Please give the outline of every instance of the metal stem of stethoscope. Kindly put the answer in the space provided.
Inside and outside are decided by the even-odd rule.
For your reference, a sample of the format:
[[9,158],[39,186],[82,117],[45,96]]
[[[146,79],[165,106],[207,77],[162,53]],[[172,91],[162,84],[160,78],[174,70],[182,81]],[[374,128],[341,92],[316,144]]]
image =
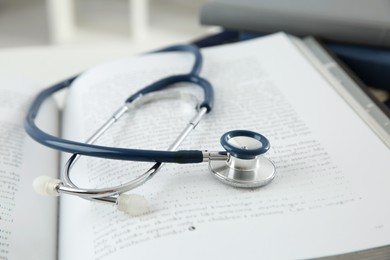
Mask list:
[[[73,154],[67,162],[64,168],[64,174],[62,174],[62,184],[59,183],[57,187],[57,192],[61,193],[77,195],[82,198],[110,202],[116,202],[117,195],[133,189],[143,184],[157,173],[162,167],[164,163],[157,162],[148,170],[136,178],[124,184],[109,188],[95,189],[85,189],[77,187],[70,179],[70,172],[73,166],[80,157],[81,155]],[[171,145],[168,149],[170,151],[175,151],[183,141],[197,125],[200,121],[202,117],[206,114],[207,110],[206,108],[200,108],[195,116],[190,121]],[[109,120],[102,125],[85,143],[91,144],[95,142],[106,130],[116,122],[128,111],[130,106],[134,106],[134,104],[129,104],[127,103],[119,109],[111,116]],[[227,160],[227,154],[218,156],[222,160]],[[158,93],[158,96],[162,95],[166,96],[167,91],[162,93]],[[150,94],[149,95],[156,99],[156,93]]]

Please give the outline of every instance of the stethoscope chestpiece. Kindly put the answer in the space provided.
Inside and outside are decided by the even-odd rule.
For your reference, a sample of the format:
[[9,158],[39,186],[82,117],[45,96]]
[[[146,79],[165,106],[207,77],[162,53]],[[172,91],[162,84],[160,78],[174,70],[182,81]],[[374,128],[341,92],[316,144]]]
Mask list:
[[276,171],[273,162],[261,155],[269,150],[270,146],[268,139],[262,135],[248,130],[235,130],[225,133],[221,138],[221,144],[227,152],[228,157],[226,161],[214,160],[209,160],[209,168],[212,174],[218,179],[224,183],[235,187],[246,188],[254,188],[263,186],[269,183],[273,180]]

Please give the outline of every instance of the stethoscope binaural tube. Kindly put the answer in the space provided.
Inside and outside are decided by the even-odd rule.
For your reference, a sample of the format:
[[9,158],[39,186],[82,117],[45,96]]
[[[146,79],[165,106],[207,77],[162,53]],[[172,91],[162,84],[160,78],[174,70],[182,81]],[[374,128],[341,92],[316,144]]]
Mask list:
[[[67,140],[53,136],[41,130],[35,123],[35,119],[43,102],[49,97],[58,91],[70,86],[77,77],[73,77],[40,92],[34,100],[28,112],[24,122],[24,126],[27,133],[36,141],[44,145],[57,150],[69,153],[76,153],[81,155],[111,159],[152,162],[177,163],[199,163],[203,161],[203,156],[202,152],[198,150],[180,151],[163,151],[153,150],[131,149],[101,146]],[[200,104],[200,108],[206,108],[208,114],[212,110],[214,101],[214,94],[211,84],[205,79],[199,76],[199,74],[202,64],[202,57],[198,48],[191,45],[178,45],[168,48],[159,51],[157,52],[170,51],[184,51],[192,53],[195,57],[195,61],[190,73],[186,74],[167,77],[153,83],[132,95],[126,100],[126,104],[130,103],[140,97],[149,93],[165,89],[176,83],[183,82],[188,82],[200,87],[203,91],[204,95],[204,100]]]

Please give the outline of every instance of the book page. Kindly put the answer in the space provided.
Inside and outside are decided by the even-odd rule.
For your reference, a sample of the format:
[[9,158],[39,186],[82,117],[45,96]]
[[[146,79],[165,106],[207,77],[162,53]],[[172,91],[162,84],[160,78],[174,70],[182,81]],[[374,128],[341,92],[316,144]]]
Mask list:
[[[0,259],[52,259],[56,258],[57,234],[57,199],[41,197],[33,191],[32,182],[37,176],[44,175],[56,177],[58,173],[58,153],[39,145],[28,136],[23,127],[23,123],[27,109],[38,89],[34,84],[23,80],[0,76],[0,186]],[[38,125],[53,134],[58,134],[58,127],[59,119],[56,105],[52,100],[45,103],[37,119]]]
[[[218,140],[222,134],[232,129],[246,129],[258,132],[268,137],[272,147],[266,155],[276,164],[277,174],[272,183],[259,189],[238,189],[221,184],[209,173],[207,164],[166,164],[162,170],[146,184],[131,192],[145,196],[150,201],[151,213],[138,217],[129,217],[112,206],[88,201],[65,195],[61,199],[60,240],[59,259],[127,259],[131,257],[142,259],[259,259],[308,258],[337,254],[390,244],[390,198],[388,166],[389,150],[370,130],[301,54],[284,34],[278,34],[251,41],[204,49],[204,67],[201,74],[213,84],[215,92],[215,107],[181,145],[180,149],[222,150]],[[192,56],[181,53],[154,55],[121,60],[97,67],[87,72],[75,82],[69,96],[64,119],[64,136],[74,140],[85,140],[118,108],[131,93],[162,77],[190,71]],[[193,115],[193,104],[170,100],[151,104],[121,120],[97,142],[102,145],[148,149],[166,149]],[[148,169],[151,164],[87,158],[83,157],[74,168],[71,177],[81,187],[103,187],[122,183]],[[175,89],[201,96],[197,87],[178,83]]]

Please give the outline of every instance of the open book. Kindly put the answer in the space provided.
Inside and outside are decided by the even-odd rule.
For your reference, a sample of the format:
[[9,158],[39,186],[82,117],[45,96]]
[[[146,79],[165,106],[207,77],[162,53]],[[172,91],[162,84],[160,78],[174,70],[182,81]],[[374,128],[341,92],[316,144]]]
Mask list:
[[[179,149],[221,150],[218,138],[225,132],[235,129],[248,129],[265,135],[271,141],[271,150],[265,155],[275,163],[278,172],[272,184],[259,189],[237,189],[220,184],[209,172],[206,164],[181,165],[168,164],[148,183],[131,192],[145,196],[150,203],[150,213],[137,217],[130,217],[112,206],[65,195],[58,199],[33,194],[31,181],[38,175],[59,176],[59,168],[70,155],[61,155],[32,141],[23,131],[22,124],[23,117],[36,88],[25,82],[2,78],[0,90],[0,143],[0,259],[202,259],[258,259],[309,258],[341,254],[390,244],[390,186],[388,137],[369,127],[367,118],[356,112],[353,103],[347,103],[334,86],[340,83],[320,68],[319,63],[304,45],[284,34],[277,34],[250,41],[204,49],[204,67],[201,74],[212,83],[215,89],[215,109],[203,119]],[[151,82],[165,76],[190,71],[192,56],[182,53],[159,53],[125,59],[98,66],[82,74],[73,84],[68,94],[62,118],[54,103],[47,102],[38,119],[40,126],[49,132],[58,134],[68,139],[84,141],[123,103],[127,96]],[[123,118],[97,142],[103,145],[152,149],[166,149],[194,113],[194,105],[176,100],[165,101],[149,104],[136,113]],[[99,187],[121,183],[147,169],[150,165],[146,163],[135,163],[82,157],[72,170],[73,181],[83,187]],[[201,94],[195,86],[179,85],[173,87],[179,91]]]

